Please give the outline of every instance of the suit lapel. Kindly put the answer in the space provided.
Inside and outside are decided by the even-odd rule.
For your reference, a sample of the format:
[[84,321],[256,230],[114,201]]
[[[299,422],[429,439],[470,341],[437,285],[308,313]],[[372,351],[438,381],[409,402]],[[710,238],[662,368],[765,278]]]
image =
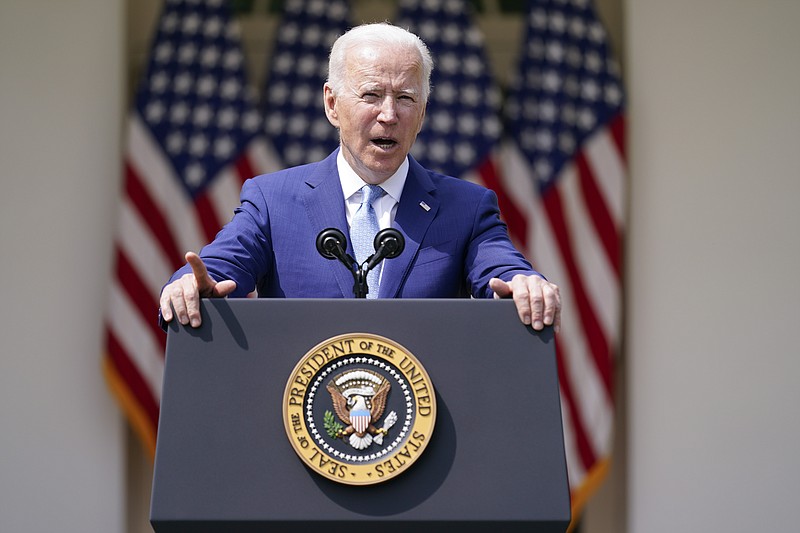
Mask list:
[[398,257],[384,261],[379,294],[379,298],[393,298],[397,297],[402,284],[409,275],[411,265],[418,252],[426,233],[437,213],[439,208],[439,200],[431,194],[437,189],[430,179],[425,169],[409,156],[410,165],[408,174],[395,218],[394,227],[402,233],[405,239],[405,249]]
[[[337,228],[347,236],[349,232],[345,212],[344,201],[336,163],[338,149],[314,167],[312,171],[305,179],[308,188],[304,193],[304,203],[315,236],[325,229],[330,228]],[[334,276],[345,298],[353,297],[353,277],[346,267],[339,261],[335,259],[328,262]],[[348,253],[352,254],[352,248],[348,241]]]

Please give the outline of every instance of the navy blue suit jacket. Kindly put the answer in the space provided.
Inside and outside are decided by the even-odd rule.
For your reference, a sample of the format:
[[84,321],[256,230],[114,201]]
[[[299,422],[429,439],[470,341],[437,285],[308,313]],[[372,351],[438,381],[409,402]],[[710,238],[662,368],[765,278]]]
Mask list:
[[[213,279],[233,279],[238,287],[231,296],[245,296],[257,288],[259,297],[314,298],[353,297],[353,278],[347,268],[337,260],[324,259],[316,249],[316,236],[324,229],[334,227],[349,235],[343,196],[336,163],[337,150],[323,161],[252,178],[242,187],[241,202],[232,219],[200,254]],[[384,261],[379,298],[419,298],[492,297],[488,282],[493,276],[508,280],[518,273],[531,274],[536,272],[510,242],[505,224],[500,221],[496,195],[492,191],[468,182],[429,171],[410,157],[410,167],[393,226],[405,236],[406,248],[400,256]],[[174,274],[171,281],[192,270],[187,266]],[[348,242],[348,253],[354,254]]]

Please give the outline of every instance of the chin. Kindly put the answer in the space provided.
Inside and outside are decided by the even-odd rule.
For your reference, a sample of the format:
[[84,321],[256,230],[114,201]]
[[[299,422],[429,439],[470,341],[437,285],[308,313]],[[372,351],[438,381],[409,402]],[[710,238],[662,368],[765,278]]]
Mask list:
[[391,176],[399,167],[404,158],[396,157],[392,157],[391,159],[385,158],[376,158],[369,162],[365,165],[368,170],[375,174],[385,174],[385,178]]

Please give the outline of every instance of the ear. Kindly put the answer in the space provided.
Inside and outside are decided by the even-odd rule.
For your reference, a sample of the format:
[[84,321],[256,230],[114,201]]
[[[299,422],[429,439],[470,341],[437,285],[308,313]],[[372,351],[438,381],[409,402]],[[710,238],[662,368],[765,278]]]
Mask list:
[[337,99],[332,89],[328,83],[325,83],[323,95],[325,112],[329,121],[334,127],[338,128],[339,126],[338,114],[336,108],[336,103]]

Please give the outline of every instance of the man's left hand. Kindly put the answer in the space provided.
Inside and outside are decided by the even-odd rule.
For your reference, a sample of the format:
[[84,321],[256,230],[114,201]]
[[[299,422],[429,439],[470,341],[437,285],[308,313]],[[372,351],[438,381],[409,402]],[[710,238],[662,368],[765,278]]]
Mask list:
[[552,325],[556,333],[560,330],[561,314],[561,300],[558,286],[536,275],[527,275],[517,274],[509,283],[497,278],[492,278],[489,283],[489,287],[493,290],[495,299],[512,297],[515,303],[520,320],[526,325],[530,325],[537,331],[541,330],[546,326]]

